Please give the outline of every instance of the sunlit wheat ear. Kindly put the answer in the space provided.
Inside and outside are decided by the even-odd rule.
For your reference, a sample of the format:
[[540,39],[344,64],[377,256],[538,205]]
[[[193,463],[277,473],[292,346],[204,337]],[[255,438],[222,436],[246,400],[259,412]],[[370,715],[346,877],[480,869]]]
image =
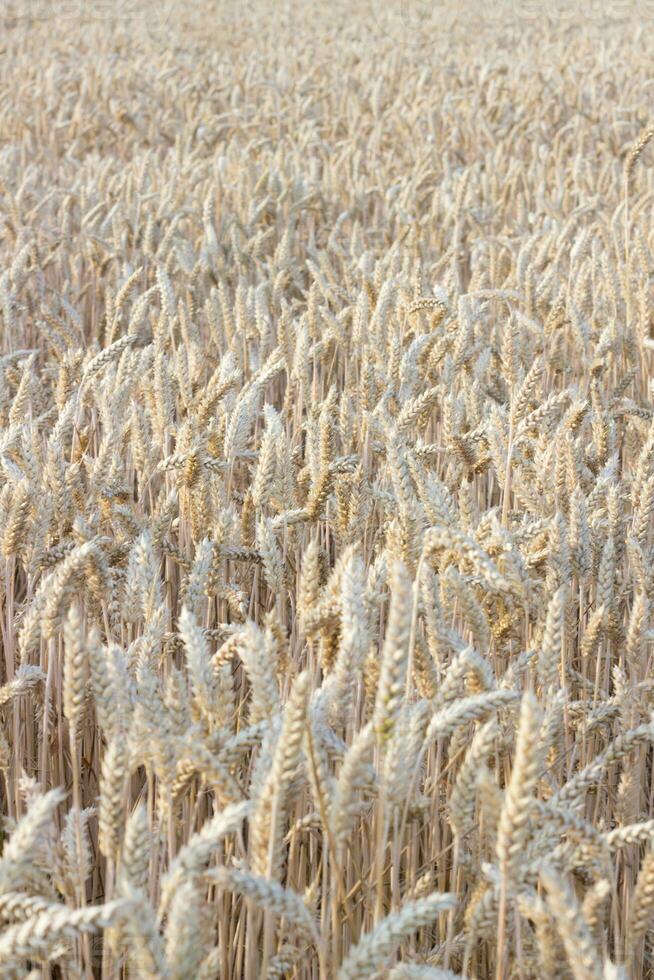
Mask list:
[[477,799],[477,782],[481,764],[490,755],[497,733],[497,722],[492,719],[478,729],[467,751],[465,759],[459,771],[449,799],[450,820],[457,836],[461,838],[473,828]]
[[599,879],[589,890],[584,899],[582,907],[582,913],[594,937],[599,937],[602,933],[602,922],[606,915],[608,898],[610,894],[610,884],[607,879]]
[[89,833],[89,822],[95,814],[95,809],[90,807],[80,811],[75,806],[67,813],[59,841],[63,859],[62,864],[63,874],[71,889],[75,890],[77,894],[83,893],[84,885],[90,875],[93,863]]
[[34,856],[42,842],[47,841],[52,832],[52,822],[54,813],[64,797],[62,790],[56,789],[44,794],[36,794],[31,800],[26,813],[16,825],[4,847],[0,864],[0,880],[4,891],[18,890],[29,882],[34,872]]
[[398,946],[402,939],[424,926],[433,926],[440,912],[446,911],[455,905],[454,896],[435,893],[424,898],[409,902],[399,911],[388,916],[370,933],[363,936],[347,956],[338,974],[339,980],[363,980],[374,975]]
[[27,959],[42,959],[45,963],[54,953],[60,941],[73,939],[85,934],[96,933],[111,926],[115,921],[127,915],[130,906],[123,900],[117,900],[103,906],[80,909],[69,909],[64,906],[55,906],[45,911],[37,913],[27,922],[12,926],[5,930],[0,941],[0,963],[4,969],[16,968],[19,963]]
[[558,674],[565,634],[565,612],[566,590],[562,585],[551,598],[548,607],[538,664],[539,680],[545,690],[556,681]]
[[269,774],[261,790],[251,817],[251,863],[254,873],[264,875],[274,880],[279,878],[283,858],[282,845],[286,812],[291,802],[287,797],[302,756],[302,746],[307,720],[307,710],[310,681],[309,672],[304,672],[296,678],[286,706]]
[[[414,703],[406,703],[401,710],[391,739],[388,744],[382,779],[384,797],[387,807],[409,806],[412,801],[415,791],[415,779],[420,779],[422,758],[421,756],[431,707],[425,698]],[[411,765],[407,765],[406,759],[417,760]]]
[[333,835],[339,848],[346,845],[353,826],[365,803],[364,793],[373,791],[376,774],[371,764],[375,740],[374,731],[369,723],[356,736],[345,755],[335,788],[331,806],[330,815]]
[[151,835],[148,825],[146,809],[140,804],[129,817],[126,823],[120,859],[120,876],[132,887],[144,890],[147,884],[148,870],[150,857]]
[[285,889],[276,882],[266,877],[259,877],[250,873],[224,867],[207,872],[206,879],[216,883],[219,887],[228,889],[249,898],[259,907],[270,911],[277,917],[284,917],[288,932],[298,932],[315,943],[319,942],[316,923],[301,896],[295,892]]
[[388,624],[382,652],[381,670],[378,685],[373,716],[373,724],[378,740],[382,741],[391,736],[405,691],[413,593],[412,584],[406,568],[398,562],[392,566],[390,579],[391,601]]
[[270,522],[264,518],[258,523],[256,534],[257,547],[261,555],[265,581],[273,596],[278,596],[282,591],[284,583],[284,570],[282,557],[271,526]]
[[199,544],[185,585],[184,596],[185,606],[195,615],[200,615],[213,572],[215,560],[215,551],[213,543],[208,538],[204,538]]
[[176,888],[186,876],[196,874],[204,869],[226,835],[237,832],[250,810],[250,805],[245,802],[225,808],[203,825],[202,829],[192,836],[184,847],[178,853],[162,883],[160,906],[163,915],[174,894]]
[[282,437],[282,429],[281,422],[277,413],[272,406],[266,405],[264,411],[266,425],[259,452],[259,457],[252,487],[254,505],[260,508],[266,504],[275,491],[275,478],[277,466],[277,455],[279,442]]
[[359,556],[355,554],[344,568],[341,579],[341,595],[340,599],[341,615],[340,644],[334,665],[333,676],[334,684],[332,709],[334,716],[346,724],[351,712],[352,704],[363,665],[370,643],[370,634],[368,624],[368,612],[365,601],[365,568]]
[[566,882],[556,877],[550,870],[542,872],[541,877],[546,889],[546,900],[551,910],[568,958],[569,965],[576,980],[598,980],[603,976],[603,972],[589,928],[581,913],[571,889]]
[[270,645],[264,633],[252,623],[248,623],[239,632],[236,646],[248,675],[252,690],[251,695],[250,722],[254,723],[262,718],[269,718],[278,711],[279,703],[279,692],[272,667],[272,663]]
[[639,872],[633,897],[633,903],[630,914],[629,931],[630,955],[631,959],[636,954],[638,947],[650,924],[654,910],[654,853],[649,849],[645,855]]
[[99,824],[99,845],[106,858],[114,858],[117,854],[124,831],[123,816],[126,788],[129,771],[127,741],[118,735],[109,744],[104,754],[100,787]]
[[76,606],[71,606],[63,631],[64,637],[64,649],[63,706],[65,715],[72,729],[77,731],[83,714],[87,683],[89,675],[89,660],[86,640],[79,611]]
[[540,773],[542,761],[538,738],[539,734],[540,714],[535,697],[530,693],[525,693],[522,698],[514,759],[509,783],[506,789],[498,827],[497,854],[503,874],[510,882],[518,871],[518,864],[529,833],[530,805]]
[[126,940],[123,947],[128,968],[135,971],[137,975],[152,980],[167,973],[164,944],[158,928],[154,912],[143,892],[135,889],[130,884],[124,884],[123,889],[130,914],[119,924],[123,927]]
[[184,606],[180,615],[179,625],[180,635],[184,644],[191,692],[194,704],[199,712],[210,725],[213,721],[212,708],[216,696],[214,675],[210,661],[209,645],[204,635],[198,625],[192,612]]
[[205,903],[199,886],[190,880],[181,884],[174,896],[165,930],[165,948],[167,975],[177,980],[190,976],[197,976],[204,958],[204,951],[210,940],[211,931],[209,911]]

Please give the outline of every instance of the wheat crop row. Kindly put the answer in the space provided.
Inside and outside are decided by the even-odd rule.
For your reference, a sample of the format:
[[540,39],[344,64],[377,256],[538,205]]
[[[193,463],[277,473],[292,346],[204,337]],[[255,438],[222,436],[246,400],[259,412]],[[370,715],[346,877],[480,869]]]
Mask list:
[[654,977],[654,592],[653,211],[652,86],[647,4],[512,4],[281,2],[11,0],[0,8],[0,974],[7,980],[462,980],[643,980]]

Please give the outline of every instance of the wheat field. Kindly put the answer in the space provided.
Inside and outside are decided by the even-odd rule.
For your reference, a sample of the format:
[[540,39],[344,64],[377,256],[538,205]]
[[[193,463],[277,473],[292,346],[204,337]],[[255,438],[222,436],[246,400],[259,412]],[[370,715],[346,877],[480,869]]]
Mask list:
[[653,84],[648,4],[458,4],[230,0],[11,0],[0,7],[0,977],[4,980],[382,980],[642,980],[654,977],[654,539],[654,223]]

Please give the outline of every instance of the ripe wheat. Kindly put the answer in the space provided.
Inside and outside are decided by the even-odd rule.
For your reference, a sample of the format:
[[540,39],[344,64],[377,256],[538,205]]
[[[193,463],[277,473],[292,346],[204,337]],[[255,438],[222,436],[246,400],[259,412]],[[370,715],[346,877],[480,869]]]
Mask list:
[[654,977],[654,626],[653,203],[651,69],[637,4],[556,3],[556,17],[529,4],[394,3],[138,0],[112,5],[84,0],[9,0],[0,11],[0,975],[9,978],[200,980],[426,978],[643,980]]

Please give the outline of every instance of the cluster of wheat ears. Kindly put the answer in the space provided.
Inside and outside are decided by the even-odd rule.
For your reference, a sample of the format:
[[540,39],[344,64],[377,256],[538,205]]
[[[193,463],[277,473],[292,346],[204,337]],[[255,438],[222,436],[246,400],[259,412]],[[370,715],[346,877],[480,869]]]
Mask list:
[[654,609],[654,410],[651,391],[654,266],[651,64],[636,20],[605,22],[595,6],[557,21],[500,11],[494,19],[399,3],[385,14],[370,5],[177,0],[170,9],[134,0],[116,6],[23,0],[0,11],[0,798],[0,977],[7,978],[190,980],[446,980],[453,977],[606,980],[654,976]]

